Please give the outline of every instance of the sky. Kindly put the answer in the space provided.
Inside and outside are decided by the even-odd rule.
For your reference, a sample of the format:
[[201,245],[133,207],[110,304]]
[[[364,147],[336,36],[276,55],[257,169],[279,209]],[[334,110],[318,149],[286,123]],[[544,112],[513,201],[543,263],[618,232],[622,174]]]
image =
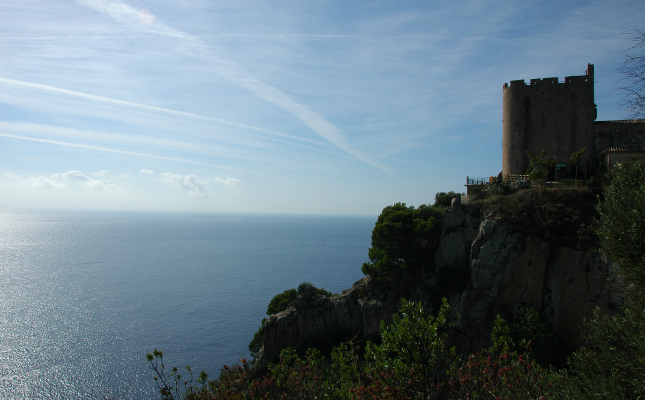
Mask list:
[[400,201],[415,206],[432,203],[437,191],[465,191],[466,177],[496,176],[501,169],[502,141],[502,86],[510,80],[583,75],[589,62],[595,65],[595,93],[599,120],[626,119],[618,70],[631,43],[628,30],[645,28],[645,2],[641,0],[528,1],[524,0],[418,1],[69,0],[0,0],[0,209],[142,210],[151,211],[376,215],[386,206]]

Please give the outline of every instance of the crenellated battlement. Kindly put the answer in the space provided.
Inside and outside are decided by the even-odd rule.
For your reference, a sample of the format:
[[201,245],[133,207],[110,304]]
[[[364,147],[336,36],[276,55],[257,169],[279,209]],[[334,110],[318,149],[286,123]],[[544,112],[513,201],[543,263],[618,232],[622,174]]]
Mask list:
[[527,150],[539,155],[543,149],[550,156],[555,156],[557,165],[557,173],[564,175],[571,174],[574,168],[570,160],[571,154],[583,148],[587,148],[579,167],[586,171],[589,165],[595,165],[605,149],[622,139],[627,135],[645,134],[645,121],[640,120],[626,121],[595,121],[597,114],[596,106],[594,102],[594,64],[588,64],[585,75],[565,77],[564,82],[559,82],[557,77],[531,79],[529,85],[523,80],[514,80],[503,85],[503,175],[524,174],[528,166]]
[[554,77],[530,79],[530,83],[526,84],[525,80],[514,80],[510,81],[510,84],[504,82],[504,90],[509,88],[518,89],[526,89],[529,87],[540,87],[552,85],[587,85],[591,84],[593,87],[593,70],[594,66],[589,63],[585,75],[577,76],[569,76],[565,77],[563,82],[559,81],[559,77]]

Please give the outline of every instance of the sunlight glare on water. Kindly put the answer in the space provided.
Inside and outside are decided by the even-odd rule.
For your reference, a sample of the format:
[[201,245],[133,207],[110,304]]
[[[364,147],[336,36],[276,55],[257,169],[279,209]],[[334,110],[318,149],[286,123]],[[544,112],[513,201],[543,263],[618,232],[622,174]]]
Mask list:
[[190,366],[215,376],[222,365],[248,355],[247,345],[258,327],[270,299],[276,294],[305,281],[338,293],[361,277],[360,266],[366,259],[374,217],[305,217],[107,212],[30,213],[0,212],[0,398],[26,398],[79,399],[112,397],[122,399],[155,398],[156,393],[144,355],[156,348],[163,350],[169,365]]

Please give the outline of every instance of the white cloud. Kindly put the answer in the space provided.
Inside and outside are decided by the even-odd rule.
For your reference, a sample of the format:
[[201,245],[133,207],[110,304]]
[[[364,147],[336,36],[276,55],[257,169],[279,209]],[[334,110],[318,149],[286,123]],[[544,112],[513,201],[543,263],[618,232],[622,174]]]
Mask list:
[[188,175],[183,175],[168,173],[163,173],[159,175],[162,181],[169,183],[183,190],[187,191],[189,195],[194,196],[205,196],[207,192],[207,181],[201,179],[194,174]]
[[[55,180],[62,181],[74,184],[75,183],[81,183],[85,186],[89,188],[100,189],[115,188],[119,187],[111,181],[107,179],[93,179],[89,177],[81,172],[72,170],[64,173],[58,173],[51,176],[51,180]],[[103,172],[107,173],[107,171],[98,171]]]
[[111,178],[112,176],[109,172],[105,170],[100,170],[102,171],[98,171],[92,174],[93,175],[105,178]]
[[69,187],[65,184],[55,180],[57,179],[47,178],[43,176],[35,177],[31,177],[24,179],[20,177],[14,173],[10,172],[11,173],[3,173],[3,180],[7,183],[14,185],[22,185],[33,188],[56,189],[63,189]]
[[212,179],[213,181],[224,185],[227,186],[232,189],[237,190],[241,187],[241,182],[240,180],[236,178],[232,178],[228,176],[225,178],[227,179],[217,178]]
[[119,175],[119,178],[128,179],[130,178],[130,175],[126,173],[122,173],[124,174]]
[[23,182],[28,186],[34,188],[57,189],[63,189],[68,187],[66,184],[57,182],[53,180],[41,176],[39,177],[30,177]]
[[84,174],[79,171],[72,170],[64,173],[59,173],[52,175],[52,179],[62,180],[70,182],[87,182],[91,181],[91,178]]
[[154,172],[150,170],[144,169],[143,168],[140,172],[140,174],[151,176],[155,175],[154,174]]
[[239,179],[227,176],[226,179],[220,178],[213,178],[203,179],[194,174],[185,175],[175,174],[168,172],[159,175],[161,181],[172,185],[182,190],[186,191],[189,195],[203,197],[207,195],[210,186],[214,183],[224,186],[233,191],[237,192],[243,186]]

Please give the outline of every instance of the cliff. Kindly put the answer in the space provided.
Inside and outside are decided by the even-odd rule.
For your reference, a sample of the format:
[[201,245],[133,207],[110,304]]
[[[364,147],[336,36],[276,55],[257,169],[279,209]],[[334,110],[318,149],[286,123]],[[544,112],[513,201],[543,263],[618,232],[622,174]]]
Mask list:
[[591,318],[594,307],[599,307],[608,314],[616,313],[620,307],[620,299],[615,296],[607,283],[612,269],[598,252],[576,249],[559,244],[556,238],[550,241],[515,230],[500,218],[492,215],[480,216],[482,206],[477,204],[462,205],[460,199],[454,199],[450,210],[445,211],[441,240],[432,265],[420,271],[406,271],[396,278],[381,282],[369,276],[355,283],[353,287],[336,297],[297,298],[293,307],[270,317],[261,329],[264,339],[264,344],[256,359],[256,365],[261,369],[269,362],[275,361],[283,348],[291,347],[301,351],[309,347],[317,347],[323,352],[344,341],[378,341],[380,320],[390,322],[399,305],[400,298],[422,302],[425,309],[433,313],[442,297],[447,297],[454,311],[460,314],[458,326],[452,338],[459,351],[466,354],[488,346],[493,323],[497,314],[509,318],[529,306],[538,311],[545,321],[568,347],[572,349],[578,346],[579,331],[583,318]]

